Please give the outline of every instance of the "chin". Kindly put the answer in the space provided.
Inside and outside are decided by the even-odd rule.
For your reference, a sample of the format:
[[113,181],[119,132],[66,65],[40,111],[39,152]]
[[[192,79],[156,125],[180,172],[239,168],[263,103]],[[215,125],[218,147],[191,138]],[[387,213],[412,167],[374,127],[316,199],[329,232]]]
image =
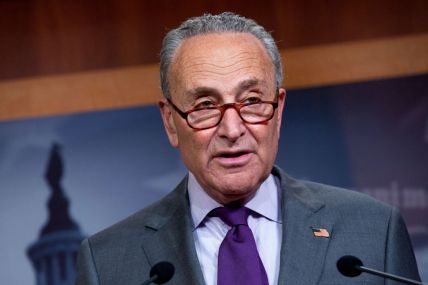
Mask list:
[[252,197],[264,180],[268,177],[270,170],[258,167],[247,167],[241,168],[234,168],[230,169],[218,168],[211,172],[205,174],[202,178],[202,185],[206,185],[203,188],[207,189],[207,193],[221,204],[229,204],[235,202],[243,203]]
[[230,169],[220,172],[218,176],[218,181],[224,181],[224,184],[227,184],[231,189],[235,189],[237,192],[240,189],[258,188],[263,181],[269,176],[270,170],[269,171],[263,168],[257,167],[243,167],[245,168]]
[[228,200],[239,200],[246,199],[254,194],[259,187],[261,183],[260,179],[255,179],[255,177],[251,175],[226,175],[218,180],[216,185],[217,187],[217,191],[221,193],[223,196],[228,198]]

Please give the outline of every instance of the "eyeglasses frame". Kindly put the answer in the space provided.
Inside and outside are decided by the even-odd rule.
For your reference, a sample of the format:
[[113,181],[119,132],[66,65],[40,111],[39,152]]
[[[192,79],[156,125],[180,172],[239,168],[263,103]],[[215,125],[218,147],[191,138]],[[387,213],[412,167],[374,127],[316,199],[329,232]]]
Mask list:
[[[189,127],[196,130],[203,130],[212,128],[218,126],[222,120],[224,115],[225,111],[230,108],[234,108],[237,112],[242,121],[249,124],[261,124],[266,122],[272,119],[278,106],[279,89],[277,89],[274,101],[262,101],[254,103],[243,103],[239,102],[227,103],[216,107],[198,108],[194,108],[190,110],[184,112],[177,107],[172,101],[171,99],[167,98],[168,104],[172,106],[175,111],[184,119],[185,119]],[[241,115],[240,109],[246,106],[257,104],[264,103],[273,105],[273,110],[272,115],[268,118],[262,121],[255,123],[246,121]],[[216,124],[212,126],[204,128],[198,128],[191,126],[188,120],[188,115],[193,112],[203,110],[208,110],[210,109],[215,109],[221,111],[220,118]]]

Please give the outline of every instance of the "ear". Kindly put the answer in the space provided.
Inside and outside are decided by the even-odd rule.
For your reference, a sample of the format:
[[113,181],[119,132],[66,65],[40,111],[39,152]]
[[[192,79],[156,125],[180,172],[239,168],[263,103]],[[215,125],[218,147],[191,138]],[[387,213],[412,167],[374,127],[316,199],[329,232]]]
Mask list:
[[283,110],[285,105],[286,95],[286,90],[283,88],[279,88],[278,93],[278,106],[277,110],[278,114],[277,115],[277,127],[278,137],[280,134],[281,124],[282,120]]
[[170,143],[173,147],[178,147],[178,139],[176,127],[173,118],[172,114],[171,109],[167,102],[163,99],[164,100],[159,101],[159,105],[162,118],[164,127]]

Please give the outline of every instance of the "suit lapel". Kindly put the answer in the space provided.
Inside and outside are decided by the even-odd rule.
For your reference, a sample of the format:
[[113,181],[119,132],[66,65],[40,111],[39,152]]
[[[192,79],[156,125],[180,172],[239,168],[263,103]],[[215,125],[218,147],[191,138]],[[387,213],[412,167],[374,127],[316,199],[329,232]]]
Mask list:
[[193,241],[191,215],[187,195],[187,177],[161,204],[160,202],[161,207],[156,207],[152,216],[145,225],[145,233],[142,238],[142,248],[149,262],[152,266],[159,261],[168,261],[175,265],[175,274],[170,284],[204,284],[203,276],[201,271]]
[[322,272],[327,249],[330,238],[322,237],[316,237],[313,232],[313,228],[324,229],[331,234],[334,223],[323,214],[324,203],[318,200],[307,190],[305,186],[288,177],[278,169],[274,169],[279,175],[281,179],[282,196],[283,228],[283,233],[280,260],[280,271],[278,284],[309,285],[316,284]]

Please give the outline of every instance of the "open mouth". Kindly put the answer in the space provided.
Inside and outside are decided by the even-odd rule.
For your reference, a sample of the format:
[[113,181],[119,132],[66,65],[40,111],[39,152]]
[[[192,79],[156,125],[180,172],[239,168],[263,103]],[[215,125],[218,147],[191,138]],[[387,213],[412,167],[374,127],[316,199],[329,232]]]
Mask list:
[[215,156],[215,160],[222,165],[226,167],[231,167],[242,166],[246,164],[250,159],[252,153],[249,151],[237,151],[235,152],[225,152],[219,153]]
[[219,157],[230,158],[237,158],[242,156],[248,154],[248,152],[243,151],[241,152],[225,153],[220,154]]

